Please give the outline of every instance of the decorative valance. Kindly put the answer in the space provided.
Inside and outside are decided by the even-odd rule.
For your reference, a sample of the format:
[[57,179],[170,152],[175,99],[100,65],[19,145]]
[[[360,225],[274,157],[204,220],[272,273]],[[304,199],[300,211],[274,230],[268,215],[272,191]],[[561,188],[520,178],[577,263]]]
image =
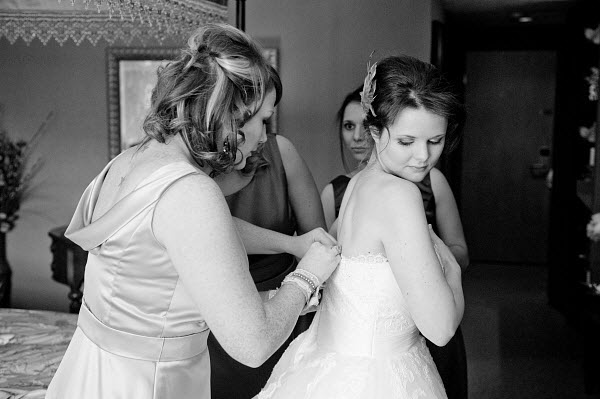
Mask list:
[[227,0],[45,0],[0,0],[0,38],[5,36],[12,45],[20,38],[29,44],[36,38],[46,45],[52,38],[61,45],[71,39],[77,45],[86,40],[95,46],[101,38],[112,45],[116,43],[128,45],[135,40],[141,43],[162,43],[170,39],[179,41],[197,27],[210,22],[227,22]]

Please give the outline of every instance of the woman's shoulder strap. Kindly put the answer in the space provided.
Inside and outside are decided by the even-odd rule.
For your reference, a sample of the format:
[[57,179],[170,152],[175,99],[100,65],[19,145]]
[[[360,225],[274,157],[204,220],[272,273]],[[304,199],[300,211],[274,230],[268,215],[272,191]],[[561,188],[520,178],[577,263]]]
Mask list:
[[350,182],[350,178],[344,175],[340,175],[335,178],[331,181],[331,186],[332,184],[334,194],[335,214],[336,218],[338,216],[343,197],[349,182]]
[[92,221],[92,216],[99,190],[94,190],[94,186],[99,186],[101,182],[95,182],[86,189],[79,203],[65,234],[70,239],[78,244],[85,250],[92,250],[100,245],[131,220],[158,200],[166,189],[179,179],[192,174],[200,174],[200,171],[187,162],[176,162],[164,166],[158,169],[140,183],[136,189],[113,205],[110,210],[96,220]]

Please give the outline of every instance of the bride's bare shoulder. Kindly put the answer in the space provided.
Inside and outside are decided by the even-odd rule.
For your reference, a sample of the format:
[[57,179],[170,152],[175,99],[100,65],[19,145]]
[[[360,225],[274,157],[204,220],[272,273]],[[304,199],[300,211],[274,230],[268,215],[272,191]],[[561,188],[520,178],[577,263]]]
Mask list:
[[374,175],[365,180],[364,189],[374,195],[377,195],[386,198],[390,197],[394,198],[406,196],[412,197],[419,193],[418,187],[411,181],[388,174],[382,174],[378,175]]
[[382,175],[372,179],[363,187],[363,192],[369,197],[368,201],[373,207],[379,213],[385,217],[391,213],[398,214],[402,214],[409,213],[422,208],[422,198],[418,187],[413,183],[407,180],[390,175]]

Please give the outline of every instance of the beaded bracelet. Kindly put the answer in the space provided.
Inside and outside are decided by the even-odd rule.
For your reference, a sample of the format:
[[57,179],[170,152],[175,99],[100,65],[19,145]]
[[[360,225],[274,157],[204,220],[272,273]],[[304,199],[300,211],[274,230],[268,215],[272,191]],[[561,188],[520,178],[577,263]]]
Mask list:
[[296,270],[291,273],[291,274],[300,278],[306,281],[310,285],[313,290],[317,290],[320,285],[321,285],[319,280],[317,276],[306,270],[305,269],[297,268]]
[[292,284],[298,287],[302,292],[305,298],[305,303],[308,303],[314,291],[308,282],[290,273],[284,279],[281,285],[282,286],[286,284]]

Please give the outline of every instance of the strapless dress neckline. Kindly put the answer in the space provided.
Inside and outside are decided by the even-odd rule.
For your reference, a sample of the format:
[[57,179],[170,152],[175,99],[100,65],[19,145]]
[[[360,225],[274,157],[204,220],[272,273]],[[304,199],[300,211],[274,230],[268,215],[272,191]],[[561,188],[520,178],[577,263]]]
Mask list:
[[389,262],[386,256],[380,253],[375,254],[363,254],[352,256],[341,255],[341,259],[346,262],[353,263],[366,263],[370,264],[375,263],[389,263]]

